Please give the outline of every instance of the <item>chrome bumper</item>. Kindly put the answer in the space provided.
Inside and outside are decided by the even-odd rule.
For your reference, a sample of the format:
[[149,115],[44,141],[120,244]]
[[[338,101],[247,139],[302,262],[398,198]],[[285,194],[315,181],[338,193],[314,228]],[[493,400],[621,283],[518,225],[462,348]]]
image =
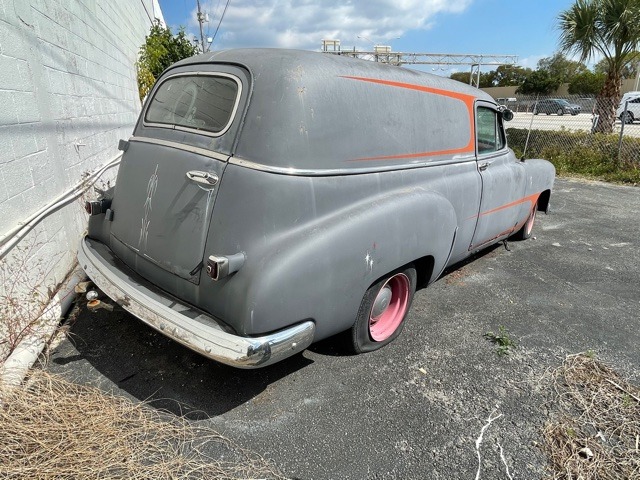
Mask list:
[[311,344],[315,330],[315,324],[309,320],[283,330],[260,337],[242,337],[229,332],[228,328],[213,318],[190,306],[181,303],[136,274],[123,264],[106,245],[86,237],[81,240],[77,255],[79,263],[91,279],[104,293],[130,313],[168,337],[205,356],[216,361],[239,368],[257,368],[270,365],[301,351]]

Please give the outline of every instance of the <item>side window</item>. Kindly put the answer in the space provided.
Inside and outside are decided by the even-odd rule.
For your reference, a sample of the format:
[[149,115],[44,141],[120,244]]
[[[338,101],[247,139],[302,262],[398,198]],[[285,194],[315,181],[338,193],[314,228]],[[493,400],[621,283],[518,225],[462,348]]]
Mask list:
[[505,142],[501,123],[499,120],[497,112],[491,109],[484,107],[478,107],[476,115],[476,130],[478,154],[490,153],[500,150],[505,147]]

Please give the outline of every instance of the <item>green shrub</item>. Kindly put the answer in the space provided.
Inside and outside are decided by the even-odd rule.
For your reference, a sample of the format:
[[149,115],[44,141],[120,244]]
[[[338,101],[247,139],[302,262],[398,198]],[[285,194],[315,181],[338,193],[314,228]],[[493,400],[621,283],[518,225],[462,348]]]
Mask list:
[[[553,163],[559,175],[579,176],[607,181],[636,184],[640,182],[640,138],[624,137],[618,157],[618,147],[619,137],[615,134],[592,134],[562,130],[556,131],[532,130],[530,134],[526,152],[526,158],[545,158]],[[520,159],[522,159],[528,132],[526,129],[516,129],[512,128],[507,130],[509,145]]]

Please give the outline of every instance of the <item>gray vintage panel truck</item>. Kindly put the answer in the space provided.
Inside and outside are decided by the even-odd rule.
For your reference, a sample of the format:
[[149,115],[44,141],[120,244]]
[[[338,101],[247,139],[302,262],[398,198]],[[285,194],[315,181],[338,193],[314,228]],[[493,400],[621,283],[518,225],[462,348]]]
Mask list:
[[90,215],[88,231],[79,248],[78,259],[91,279],[114,301],[157,330],[209,358],[241,368],[266,366],[303,350],[313,342],[350,329],[355,350],[362,353],[384,346],[399,335],[417,286],[435,281],[444,268],[495,242],[514,236],[529,238],[537,210],[547,210],[555,171],[546,160],[519,161],[507,146],[503,123],[511,114],[483,92],[452,80],[388,65],[313,52],[263,49],[243,49],[204,54],[176,63],[163,74],[148,97],[131,138],[119,144],[123,154],[114,191],[87,205]]

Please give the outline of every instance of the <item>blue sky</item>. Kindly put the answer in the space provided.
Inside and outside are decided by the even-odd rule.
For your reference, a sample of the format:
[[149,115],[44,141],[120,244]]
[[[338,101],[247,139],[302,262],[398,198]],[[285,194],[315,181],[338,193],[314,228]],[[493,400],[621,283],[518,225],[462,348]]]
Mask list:
[[[318,50],[322,38],[339,38],[343,46],[371,51],[373,44],[391,45],[394,51],[440,53],[509,54],[518,55],[520,65],[534,68],[540,58],[551,56],[557,49],[558,33],[556,27],[558,14],[572,4],[574,0],[324,0],[230,0],[228,8],[213,45],[213,49],[240,47],[280,47]],[[195,19],[196,0],[159,0],[165,20],[174,30],[182,24],[190,34],[198,33],[198,25]],[[212,37],[227,0],[200,0],[204,11],[208,12],[210,21],[204,28]],[[436,71],[435,73],[446,74],[450,71]]]

